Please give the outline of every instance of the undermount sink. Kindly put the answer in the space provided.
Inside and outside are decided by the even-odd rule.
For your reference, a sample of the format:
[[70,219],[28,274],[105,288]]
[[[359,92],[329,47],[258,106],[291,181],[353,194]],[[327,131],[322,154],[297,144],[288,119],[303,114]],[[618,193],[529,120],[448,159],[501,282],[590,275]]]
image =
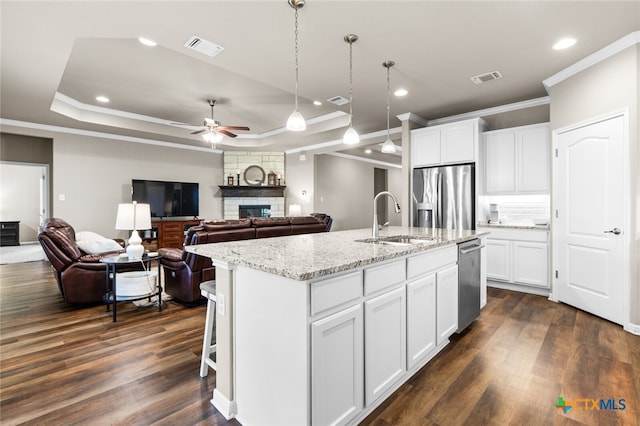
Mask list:
[[363,242],[365,243],[376,244],[398,246],[410,246],[414,245],[427,244],[435,240],[431,237],[419,237],[404,235],[397,235],[399,236],[394,236],[374,238],[370,238],[366,239],[356,240],[356,242]]

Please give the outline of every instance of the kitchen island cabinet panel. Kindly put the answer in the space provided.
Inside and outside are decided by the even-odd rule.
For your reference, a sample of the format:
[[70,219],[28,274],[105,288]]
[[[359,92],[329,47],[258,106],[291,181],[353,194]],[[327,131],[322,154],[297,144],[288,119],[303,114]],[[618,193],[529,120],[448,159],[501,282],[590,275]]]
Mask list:
[[436,349],[436,275],[432,274],[416,280],[407,284],[407,369],[411,369],[423,358]]
[[362,337],[363,329],[363,322],[362,305],[358,304],[326,318],[312,323],[312,361],[312,425],[344,425],[363,409],[363,341]]
[[400,379],[405,371],[406,343],[405,337],[406,315],[405,288],[403,287],[393,290],[365,302],[365,400],[367,406],[371,404]]
[[444,343],[448,342],[448,338],[457,330],[458,326],[458,267],[457,264],[440,271],[436,275],[436,289],[437,311],[437,344],[438,346]]

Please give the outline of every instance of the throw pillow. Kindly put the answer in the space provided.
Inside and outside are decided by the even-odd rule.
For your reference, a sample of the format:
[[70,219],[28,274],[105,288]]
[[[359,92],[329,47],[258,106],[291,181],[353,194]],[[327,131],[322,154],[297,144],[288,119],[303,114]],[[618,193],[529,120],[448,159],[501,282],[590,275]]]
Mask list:
[[75,237],[76,241],[100,240],[104,240],[108,238],[94,232],[88,231],[79,231],[81,232],[76,232]]
[[79,248],[84,252],[90,254],[97,254],[109,252],[120,251],[124,250],[119,244],[113,240],[104,238],[106,239],[76,241]]

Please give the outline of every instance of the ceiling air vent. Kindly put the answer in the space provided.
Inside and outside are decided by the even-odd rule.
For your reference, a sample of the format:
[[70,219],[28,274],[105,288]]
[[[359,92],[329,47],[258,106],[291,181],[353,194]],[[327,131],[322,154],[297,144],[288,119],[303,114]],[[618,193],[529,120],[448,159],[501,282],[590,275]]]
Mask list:
[[342,96],[337,96],[327,99],[327,101],[334,104],[338,106],[341,106],[349,103],[349,100],[346,98]]
[[494,71],[492,72],[491,72],[475,76],[474,76],[470,78],[475,84],[479,84],[487,82],[493,80],[500,79],[504,76],[498,71]]
[[223,47],[195,35],[194,35],[183,45],[188,48],[211,57],[215,57],[225,49]]

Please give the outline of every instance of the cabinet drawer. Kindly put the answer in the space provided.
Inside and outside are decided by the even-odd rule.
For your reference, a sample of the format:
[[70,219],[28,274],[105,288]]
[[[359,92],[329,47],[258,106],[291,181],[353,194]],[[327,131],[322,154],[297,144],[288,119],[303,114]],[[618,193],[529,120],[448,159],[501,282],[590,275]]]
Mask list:
[[314,282],[311,285],[311,316],[329,309],[355,300],[362,296],[362,272],[358,271],[330,279]]
[[441,249],[431,250],[424,253],[411,257],[407,258],[407,278],[411,279],[432,271],[434,271],[450,264],[457,263],[457,245]]
[[364,287],[365,295],[369,295],[383,289],[400,283],[406,280],[406,265],[404,260],[399,260],[379,266],[364,269]]

